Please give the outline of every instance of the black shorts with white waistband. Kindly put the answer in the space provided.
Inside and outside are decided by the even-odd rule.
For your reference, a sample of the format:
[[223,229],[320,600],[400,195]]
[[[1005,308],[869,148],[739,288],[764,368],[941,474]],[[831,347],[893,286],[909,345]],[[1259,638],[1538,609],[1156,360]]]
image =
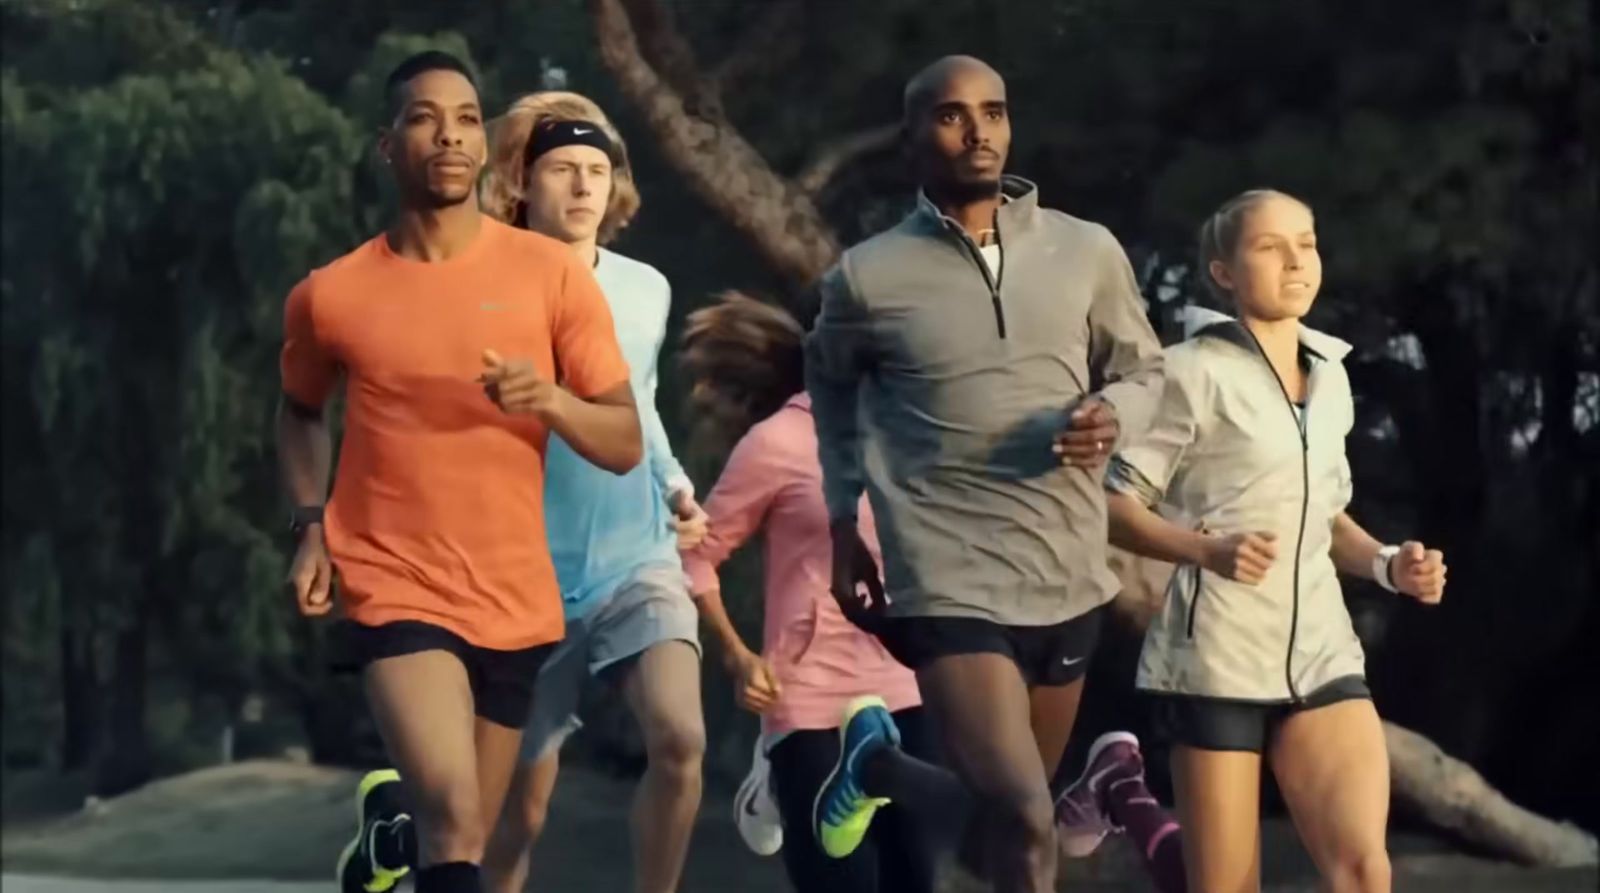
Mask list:
[[1067,685],[1083,677],[1097,645],[1106,605],[1102,605],[1084,614],[1056,624],[1044,626],[1008,626],[977,618],[935,617],[892,617],[883,619],[874,631],[894,659],[915,671],[941,657],[978,653],[997,653],[1008,657],[1016,664],[1028,687]]

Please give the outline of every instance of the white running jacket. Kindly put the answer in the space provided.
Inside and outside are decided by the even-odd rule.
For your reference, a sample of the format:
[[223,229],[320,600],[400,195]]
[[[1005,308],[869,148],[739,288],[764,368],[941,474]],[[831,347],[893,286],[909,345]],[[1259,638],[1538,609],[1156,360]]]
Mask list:
[[1294,406],[1252,335],[1237,320],[1203,310],[1190,338],[1167,349],[1164,393],[1150,430],[1126,444],[1112,460],[1106,486],[1152,505],[1165,504],[1210,533],[1221,535],[1267,530],[1277,533],[1278,560],[1260,585],[1242,584],[1189,564],[1177,567],[1163,606],[1146,633],[1136,683],[1141,690],[1268,703],[1297,701],[1336,678],[1364,675],[1364,655],[1347,610],[1330,552],[1332,522],[1351,500],[1351,477],[1344,444],[1354,418],[1351,390],[1342,361],[1351,346],[1327,334],[1302,327],[1301,351],[1311,370],[1304,409]]

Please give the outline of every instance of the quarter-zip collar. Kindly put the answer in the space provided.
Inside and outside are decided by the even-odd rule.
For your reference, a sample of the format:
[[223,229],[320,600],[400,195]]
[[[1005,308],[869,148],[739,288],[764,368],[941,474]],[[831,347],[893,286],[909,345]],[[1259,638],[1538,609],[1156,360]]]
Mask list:
[[[1039,209],[1038,200],[1038,188],[1034,183],[1020,177],[1005,175],[1001,181],[1001,195],[1002,203],[997,213],[996,228],[1011,238],[1011,234],[1022,232],[1032,228]],[[934,204],[925,191],[919,190],[916,207],[911,217],[932,232],[950,228],[959,233],[964,232],[958,223],[946,215]]]

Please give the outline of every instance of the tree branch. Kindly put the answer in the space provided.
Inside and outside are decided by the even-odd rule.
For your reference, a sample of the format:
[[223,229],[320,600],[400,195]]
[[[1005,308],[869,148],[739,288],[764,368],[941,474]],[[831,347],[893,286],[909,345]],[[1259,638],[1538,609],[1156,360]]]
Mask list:
[[637,46],[644,62],[656,70],[664,82],[680,95],[689,114],[709,120],[721,120],[723,116],[721,99],[716,84],[702,75],[692,47],[677,29],[670,10],[658,0],[621,0],[621,5],[634,33]]
[[[836,237],[808,195],[777,173],[721,113],[720,109],[692,108],[684,94],[640,53],[641,39],[678,65],[690,59],[683,38],[675,32],[640,35],[644,21],[659,29],[671,26],[657,0],[588,0],[602,62],[651,129],[667,161],[684,177],[692,189],[727,221],[750,238],[769,266],[797,286],[807,286],[831,265],[839,253]],[[705,84],[697,69],[678,70],[679,83]],[[630,7],[642,11],[640,20],[630,18]]]
[[795,186],[814,197],[840,170],[860,156],[887,149],[893,146],[899,134],[899,124],[884,124],[837,139],[823,146],[803,168],[795,178]]
[[710,80],[720,96],[728,84],[735,84],[761,72],[770,71],[792,58],[801,46],[799,41],[792,39],[792,34],[802,23],[803,4],[798,0],[769,0],[769,4],[764,14],[739,37],[733,50],[713,71]]

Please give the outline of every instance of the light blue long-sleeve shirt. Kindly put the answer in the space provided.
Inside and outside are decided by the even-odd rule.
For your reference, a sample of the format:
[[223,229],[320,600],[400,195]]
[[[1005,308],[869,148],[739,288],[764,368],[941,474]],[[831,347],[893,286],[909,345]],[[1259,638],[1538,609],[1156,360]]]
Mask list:
[[655,563],[679,564],[667,495],[681,489],[692,493],[692,486],[674,455],[655,405],[658,355],[664,340],[670,302],[670,287],[663,274],[647,264],[602,249],[594,273],[609,304],[621,348],[631,371],[631,381],[644,438],[645,460],[621,477],[590,464],[553,433],[549,438],[545,477],[545,516],[550,550],[560,584],[567,619],[581,618],[639,566]]

